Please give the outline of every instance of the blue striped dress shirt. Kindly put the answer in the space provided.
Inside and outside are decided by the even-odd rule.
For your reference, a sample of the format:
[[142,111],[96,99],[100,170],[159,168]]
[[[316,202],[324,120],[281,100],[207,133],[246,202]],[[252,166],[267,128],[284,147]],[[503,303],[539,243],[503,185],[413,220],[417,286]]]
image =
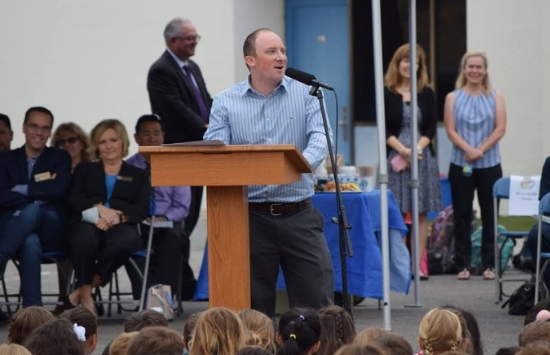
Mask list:
[[[463,89],[455,90],[454,115],[455,126],[459,135],[471,146],[475,148],[479,147],[489,136],[494,131],[496,124],[496,94],[494,90],[491,91],[489,96],[482,94],[473,96],[466,93]],[[500,163],[501,159],[499,149],[498,143],[484,153],[482,158],[472,163],[466,163],[464,151],[453,145],[451,158],[451,162],[456,165],[461,166],[469,165],[475,169],[493,167]]]
[[[319,104],[317,98],[309,95],[309,87],[297,81],[285,76],[279,86],[267,97],[253,89],[247,80],[237,84],[216,96],[213,102],[210,117],[210,123],[203,140],[222,140],[225,144],[236,145],[267,144],[295,144],[297,148],[314,169],[327,157],[328,151]],[[312,174],[302,174],[301,181],[283,185],[257,185],[249,186],[249,202],[282,202],[287,203],[301,201],[311,196],[314,192]]]

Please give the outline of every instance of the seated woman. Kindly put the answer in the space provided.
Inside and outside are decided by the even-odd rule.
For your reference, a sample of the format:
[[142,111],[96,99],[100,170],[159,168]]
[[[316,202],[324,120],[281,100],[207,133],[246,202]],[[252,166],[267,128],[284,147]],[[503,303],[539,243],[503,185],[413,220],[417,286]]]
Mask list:
[[57,147],[64,150],[68,151],[72,159],[72,170],[74,171],[75,167],[81,162],[89,162],[93,160],[88,150],[90,145],[89,138],[86,132],[78,125],[72,122],[67,123],[64,123],[58,126],[52,136],[51,142],[51,146]]
[[[50,141],[50,146],[65,150],[70,154],[72,162],[71,171],[81,162],[89,162],[93,160],[88,150],[89,148],[90,142],[88,134],[79,126],[75,122],[61,123],[54,132]],[[66,296],[66,291],[67,287],[66,282],[66,275],[68,275],[70,271],[70,265],[68,260],[64,260],[59,263],[65,274],[58,273],[59,289],[59,301],[62,302]],[[59,314],[63,312],[64,308],[63,306],[58,305],[54,311],[54,314]]]
[[71,222],[69,229],[69,247],[71,261],[74,267],[79,287],[66,298],[65,307],[70,308],[80,304],[95,313],[92,292],[94,287],[107,283],[113,272],[125,263],[132,254],[140,248],[141,242],[136,225],[149,215],[151,188],[150,180],[145,171],[125,163],[123,159],[128,153],[129,140],[126,130],[120,121],[113,119],[106,119],[97,124],[91,132],[91,150],[97,162],[80,163],[75,169],[68,203],[72,213]]

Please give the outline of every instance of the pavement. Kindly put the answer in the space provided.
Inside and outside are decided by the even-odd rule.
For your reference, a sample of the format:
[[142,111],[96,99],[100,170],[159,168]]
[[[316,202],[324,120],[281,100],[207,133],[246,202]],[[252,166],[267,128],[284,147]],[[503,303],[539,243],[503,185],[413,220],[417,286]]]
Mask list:
[[[469,281],[458,281],[455,275],[431,275],[429,281],[420,282],[418,300],[415,299],[414,282],[408,295],[392,293],[388,307],[391,314],[391,330],[407,339],[411,344],[415,352],[419,350],[416,341],[419,323],[424,314],[433,308],[445,305],[453,305],[473,312],[479,323],[486,355],[492,355],[501,347],[517,345],[518,335],[522,328],[524,316],[509,316],[506,309],[501,309],[500,305],[495,303],[495,282],[483,280],[481,276],[473,276]],[[385,327],[384,312],[379,306],[378,300],[366,299],[353,309],[356,328],[360,331],[371,326]],[[122,321],[130,312],[116,313],[109,317],[104,316],[99,318],[99,344],[93,354],[101,354],[103,348],[123,330]],[[201,266],[206,236],[206,218],[202,216],[192,236],[191,265],[197,277]],[[169,326],[181,333],[186,319],[190,314],[208,309],[208,302],[183,302],[184,314],[176,318]],[[57,274],[53,265],[44,265],[42,272],[42,289],[44,293],[57,291]],[[5,276],[9,292],[16,292],[19,282],[17,270],[9,263]],[[520,278],[528,279],[529,275],[511,268],[505,272],[505,279]],[[521,281],[505,282],[504,291],[509,294],[520,285]],[[4,342],[7,337],[8,322],[0,322],[0,341]],[[129,289],[126,272],[119,272],[122,288]],[[43,297],[47,301],[52,301],[52,297]],[[47,309],[54,309],[50,304]]]

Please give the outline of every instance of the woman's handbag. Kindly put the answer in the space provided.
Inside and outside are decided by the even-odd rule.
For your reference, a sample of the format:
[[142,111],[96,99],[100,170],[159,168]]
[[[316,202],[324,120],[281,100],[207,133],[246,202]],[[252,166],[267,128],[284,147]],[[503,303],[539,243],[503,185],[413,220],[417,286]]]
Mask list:
[[530,282],[526,282],[513,292],[509,299],[504,303],[503,302],[502,308],[505,308],[508,304],[508,314],[513,315],[527,315],[528,311],[534,306],[535,292],[535,284]]
[[165,316],[167,320],[174,320],[174,307],[170,285],[165,285],[159,284],[149,287],[147,294],[147,299],[146,308],[151,309],[157,311],[161,313]]

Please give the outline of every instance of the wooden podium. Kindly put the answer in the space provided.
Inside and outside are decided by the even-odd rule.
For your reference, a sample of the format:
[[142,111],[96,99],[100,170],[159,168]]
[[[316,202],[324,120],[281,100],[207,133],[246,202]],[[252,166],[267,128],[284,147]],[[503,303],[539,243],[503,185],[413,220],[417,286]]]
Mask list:
[[207,226],[209,281],[209,297],[210,307],[224,306],[236,310],[251,308],[250,291],[249,225],[248,206],[248,185],[275,185],[291,183],[300,180],[302,173],[311,173],[313,169],[294,145],[172,145],[164,146],[139,147],[139,152],[150,157],[152,181],[152,186],[207,186]]

